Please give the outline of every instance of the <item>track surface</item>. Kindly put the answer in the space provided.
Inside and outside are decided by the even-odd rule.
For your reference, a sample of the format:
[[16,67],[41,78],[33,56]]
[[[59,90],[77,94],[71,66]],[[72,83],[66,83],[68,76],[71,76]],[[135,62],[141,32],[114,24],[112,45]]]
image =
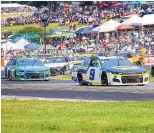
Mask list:
[[133,93],[135,94],[130,93],[114,92],[92,92],[72,91],[60,91],[42,90],[18,90],[6,89],[2,89],[2,95],[7,95],[24,96],[34,97],[49,98],[54,98],[67,99],[71,99],[88,100],[102,100],[113,101],[111,100],[118,101],[125,101],[129,100],[133,101],[144,100],[154,100],[154,94],[139,94]]
[[[116,101],[131,101],[150,100],[154,100],[154,84],[152,83],[149,84],[145,86],[112,86],[108,87],[96,86],[80,86],[76,84],[71,81],[58,80],[42,81],[9,81],[6,79],[1,79],[1,90],[2,98],[4,97],[2,96],[19,97],[45,98],[48,99],[61,99],[66,100],[64,99],[79,100],[92,100],[97,101],[95,100]],[[2,76],[3,78],[3,74],[2,72]]]

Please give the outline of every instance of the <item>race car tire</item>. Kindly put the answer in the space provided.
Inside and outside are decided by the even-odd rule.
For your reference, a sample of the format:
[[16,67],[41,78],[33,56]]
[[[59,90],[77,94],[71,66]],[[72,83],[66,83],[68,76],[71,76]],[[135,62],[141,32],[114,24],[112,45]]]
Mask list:
[[49,79],[45,80],[43,81],[49,81]]
[[140,84],[137,86],[144,86],[146,84]]
[[102,86],[108,86],[108,81],[107,76],[105,72],[103,72],[101,78],[101,82]]
[[77,76],[78,80],[78,83],[81,85],[87,85],[87,84],[83,82],[83,78],[82,73],[78,72]]
[[62,75],[65,75],[65,69],[66,71],[65,65],[60,71],[61,76]]
[[8,78],[11,82],[12,79],[11,78],[11,72],[9,70],[8,74]]

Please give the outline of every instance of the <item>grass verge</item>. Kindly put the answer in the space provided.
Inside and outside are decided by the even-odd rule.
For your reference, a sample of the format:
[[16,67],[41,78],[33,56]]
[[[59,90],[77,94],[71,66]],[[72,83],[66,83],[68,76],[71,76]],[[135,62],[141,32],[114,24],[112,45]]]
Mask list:
[[42,101],[29,101],[7,100],[2,100],[2,132],[5,133],[47,133],[52,133],[50,132],[59,133],[101,133],[153,133],[154,129],[154,101],[134,102],[106,102],[102,103],[70,102],[62,102],[54,101],[56,102]]
[[72,80],[72,76],[70,75],[58,75],[56,76],[51,76],[51,79],[64,80]]
[[[13,32],[14,34],[17,33],[24,28],[30,26],[38,27],[38,25],[36,24],[30,24],[26,25],[22,26],[24,25],[17,25],[9,26],[1,27],[1,31],[7,30],[8,32],[8,30]],[[47,27],[47,31],[49,31],[49,29],[56,29],[58,25],[58,23],[50,23]],[[78,28],[83,26],[85,25],[79,24],[78,26],[78,22],[74,22],[77,26]],[[68,29],[68,26],[62,26],[62,28]]]

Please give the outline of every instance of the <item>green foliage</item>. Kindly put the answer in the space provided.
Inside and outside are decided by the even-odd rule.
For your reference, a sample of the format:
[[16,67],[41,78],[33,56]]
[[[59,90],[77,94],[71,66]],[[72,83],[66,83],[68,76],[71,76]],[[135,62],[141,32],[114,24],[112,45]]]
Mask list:
[[45,35],[43,34],[44,32],[43,28],[40,28],[32,26],[26,26],[17,33],[21,34],[32,33],[38,34],[42,37]]
[[2,100],[2,104],[1,108],[2,112],[2,132],[5,133],[47,133],[52,133],[50,132],[59,133],[101,133],[153,133],[154,129],[154,101],[134,102],[100,102],[102,103],[94,102],[90,103],[86,102],[60,102],[54,101],[56,102],[46,101],[35,101],[27,100],[29,101],[7,100]]

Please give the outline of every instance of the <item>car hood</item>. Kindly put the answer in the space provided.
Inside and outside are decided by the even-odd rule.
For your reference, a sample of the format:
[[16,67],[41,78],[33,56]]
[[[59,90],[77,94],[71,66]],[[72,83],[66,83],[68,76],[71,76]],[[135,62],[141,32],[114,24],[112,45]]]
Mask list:
[[66,65],[68,63],[48,63],[43,65],[46,65],[44,66],[51,68],[62,67]]
[[44,71],[48,69],[47,67],[43,66],[24,66],[20,67],[17,67],[17,70],[24,71]]
[[112,67],[106,68],[107,73],[108,72],[117,73],[133,73],[131,74],[136,73],[142,73],[146,72],[146,69],[142,67],[138,67],[134,66],[133,67],[123,66],[114,66],[116,67]]

